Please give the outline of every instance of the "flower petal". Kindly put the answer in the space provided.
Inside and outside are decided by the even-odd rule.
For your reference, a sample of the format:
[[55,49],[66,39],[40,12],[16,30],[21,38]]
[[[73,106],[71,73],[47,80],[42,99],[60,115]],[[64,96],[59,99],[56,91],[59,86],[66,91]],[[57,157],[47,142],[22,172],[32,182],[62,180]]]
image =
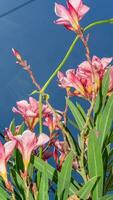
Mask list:
[[68,11],[63,5],[55,3],[55,11],[56,15],[66,20],[69,20],[69,16],[70,16]]
[[105,57],[101,59],[101,62],[104,68],[105,68],[110,64],[113,59],[112,57],[108,58]]
[[68,0],[68,1],[73,7],[77,12],[79,8],[82,3],[82,0]]
[[13,141],[6,142],[4,146],[5,150],[5,160],[8,161],[11,156],[16,145],[16,141],[15,140],[11,140]]
[[49,142],[50,139],[49,136],[43,133],[41,133],[38,138],[38,141],[36,145],[38,147],[43,145],[48,142]]

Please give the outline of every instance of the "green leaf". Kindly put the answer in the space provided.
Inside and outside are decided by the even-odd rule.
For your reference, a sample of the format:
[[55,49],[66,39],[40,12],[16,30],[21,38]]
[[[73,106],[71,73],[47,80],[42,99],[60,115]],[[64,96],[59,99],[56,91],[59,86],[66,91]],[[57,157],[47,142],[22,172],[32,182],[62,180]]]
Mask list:
[[30,92],[30,96],[35,94],[39,94],[39,91],[38,90],[34,90],[34,92],[33,90],[31,94]]
[[104,109],[102,115],[101,113],[101,117],[99,129],[98,131],[100,131],[101,135],[100,133],[99,140],[101,148],[102,149],[107,136],[108,136],[108,133],[110,130],[113,118],[113,93],[109,98]]
[[94,108],[94,117],[96,122],[96,126],[97,130],[98,130],[100,118],[101,118],[102,113],[101,113],[104,108],[107,96],[108,89],[109,85],[109,70],[106,71],[108,72],[106,72],[102,81],[102,85],[100,89],[96,98],[96,100]]
[[15,123],[15,119],[13,119],[10,124],[9,128],[13,135],[15,134],[15,126],[16,128]]
[[100,178],[93,191],[93,200],[97,200],[98,198],[102,196],[103,190],[103,164],[102,155],[100,147],[98,140],[94,131],[91,131],[89,136],[88,143],[88,165],[89,175],[90,177],[94,177],[95,176],[100,177]]
[[19,128],[18,135],[20,135],[24,132],[25,128],[25,126],[24,121],[20,126]]
[[102,83],[102,102],[103,106],[105,103],[108,90],[109,86],[109,81],[110,83],[109,76],[109,69],[108,69],[103,78]]
[[101,200],[113,200],[113,195],[106,195],[104,196],[98,199]]
[[[84,119],[85,122],[86,120],[87,114],[86,114],[81,105],[77,102],[76,105],[79,111]],[[92,127],[92,123],[90,119],[89,126],[91,129]]]
[[44,168],[44,169],[42,173],[40,185],[39,191],[38,200],[49,200],[48,189],[48,183],[47,170],[45,165]]
[[5,189],[3,189],[0,185],[0,199],[3,200],[9,200],[11,198],[7,192],[6,193]]
[[68,134],[68,138],[67,139],[71,148],[71,149],[75,155],[80,155],[80,149],[78,144],[76,140],[73,136],[67,126],[66,128],[64,125],[64,128]]
[[59,173],[57,187],[57,196],[58,200],[65,199],[63,200],[67,199],[69,191],[70,182],[71,176],[72,166],[73,158],[73,154],[71,151],[67,156],[63,164],[61,172]]
[[14,150],[17,152],[15,152],[16,156],[16,169],[19,174],[20,170],[23,171],[24,168],[22,156],[18,149]]
[[84,126],[85,122],[85,121],[81,113],[75,105],[68,99],[67,98],[67,103],[73,116],[74,116],[74,118],[80,130],[82,130]]
[[76,122],[72,120],[68,117],[67,118],[67,122],[69,122],[75,129],[79,130],[78,125],[74,123]]
[[98,177],[96,176],[92,178],[88,181],[88,182],[84,184],[82,188],[77,192],[76,191],[77,196],[81,199],[86,200],[88,199],[89,195],[96,183],[98,179]]
[[16,171],[12,169],[11,171],[12,181],[14,185],[15,185],[19,195],[20,196],[22,200],[25,200],[25,189],[24,182],[17,172]]
[[[50,165],[38,157],[39,158],[35,157],[34,160],[34,167],[35,167],[41,172],[43,172],[44,168],[44,166],[46,167],[47,171],[47,175],[50,180],[55,182],[57,185],[58,180],[58,176],[59,172],[57,172],[55,168],[54,168]],[[72,184],[73,180],[70,184],[69,191],[70,195],[73,195],[80,187],[78,183],[74,180],[74,184],[73,182]]]

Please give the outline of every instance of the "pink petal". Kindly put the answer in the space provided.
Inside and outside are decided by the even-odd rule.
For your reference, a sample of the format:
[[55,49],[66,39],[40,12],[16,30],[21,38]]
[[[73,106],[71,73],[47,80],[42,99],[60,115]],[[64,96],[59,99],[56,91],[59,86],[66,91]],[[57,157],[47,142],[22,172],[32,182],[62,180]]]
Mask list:
[[69,12],[68,11],[63,5],[55,3],[55,11],[56,15],[66,20],[69,20]]
[[78,11],[78,15],[80,18],[81,19],[90,9],[88,6],[84,5],[82,5]]
[[16,141],[15,140],[11,140],[13,141],[6,142],[4,146],[5,150],[5,160],[8,161],[11,156],[16,145]]
[[105,68],[110,64],[113,59],[112,57],[108,58],[105,57],[101,59],[101,62],[104,68]]
[[25,108],[23,107],[28,107],[29,105],[27,101],[26,100],[23,100],[16,102],[17,106],[21,107]]
[[60,70],[57,74],[58,79],[60,80],[65,77],[64,76],[64,75]]
[[38,147],[43,145],[47,143],[47,141],[48,143],[50,139],[49,136],[43,133],[41,133],[38,138],[38,141],[36,145]]
[[32,148],[30,147],[33,146],[36,142],[36,138],[35,133],[31,132],[30,130],[27,130],[23,132],[22,136],[22,140],[24,147],[28,148]]
[[66,26],[67,25],[69,24],[69,21],[62,18],[60,18],[54,21],[55,24],[63,25],[62,24]]
[[4,159],[5,161],[5,150],[4,146],[1,142],[0,140],[0,161],[1,163]]
[[36,117],[36,113],[32,112],[34,111],[28,110],[26,112],[26,117]]
[[29,101],[33,111],[36,111],[38,108],[38,101],[32,97],[29,97]]
[[21,112],[15,107],[13,107],[12,110],[15,114],[16,113],[21,114]]
[[79,8],[82,3],[82,0],[68,0],[68,1],[73,7],[77,12]]

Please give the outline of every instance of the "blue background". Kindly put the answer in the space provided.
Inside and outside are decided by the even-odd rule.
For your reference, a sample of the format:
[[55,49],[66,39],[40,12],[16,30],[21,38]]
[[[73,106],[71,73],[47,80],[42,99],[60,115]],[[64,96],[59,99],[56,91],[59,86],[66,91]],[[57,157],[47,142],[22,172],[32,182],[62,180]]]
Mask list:
[[[51,74],[56,68],[64,56],[73,40],[75,36],[73,32],[68,31],[62,26],[55,25],[52,21],[57,18],[54,13],[54,0],[35,0],[28,4],[8,14],[7,12],[21,5],[28,1],[22,0],[1,0],[0,3],[0,72],[0,129],[2,130],[6,127],[8,127],[11,120],[15,115],[11,111],[13,106],[15,105],[16,101],[24,99],[28,99],[28,95],[31,93],[34,88],[28,75],[28,74],[17,65],[15,63],[15,59],[12,54],[11,49],[13,47],[19,50],[25,59],[27,60],[36,76],[39,83],[42,85],[44,84]],[[91,50],[91,54],[97,55],[101,57],[108,57],[113,56],[113,25],[105,25],[98,26],[88,31],[90,34],[90,38],[89,43]],[[108,19],[113,17],[113,0],[107,0],[109,1],[101,0],[85,0],[84,3],[88,5],[91,9],[89,13],[85,17],[81,23],[84,27],[85,26],[94,21],[104,19]],[[51,95],[51,101],[54,106],[58,109],[63,109],[62,106],[65,100],[64,101],[65,90],[58,88],[57,83],[57,79],[56,77],[46,91]],[[63,68],[63,72],[64,71],[69,68],[74,68],[81,62],[85,59],[85,56],[81,42],[78,42],[76,47]],[[57,0],[58,3],[65,3],[65,0]],[[8,15],[3,15],[5,13]]]

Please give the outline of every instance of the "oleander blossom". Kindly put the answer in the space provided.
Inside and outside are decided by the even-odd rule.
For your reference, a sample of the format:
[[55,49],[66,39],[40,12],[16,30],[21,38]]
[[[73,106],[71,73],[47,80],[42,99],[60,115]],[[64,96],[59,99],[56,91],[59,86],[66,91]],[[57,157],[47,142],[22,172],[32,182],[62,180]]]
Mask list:
[[92,70],[90,65],[87,60],[83,62],[78,66],[77,70],[73,69],[71,69],[67,70],[65,75],[61,72],[59,70],[58,74],[59,86],[66,89],[69,96],[77,96],[82,97],[86,99],[90,100],[93,98],[93,94],[94,90],[96,95],[101,85],[102,80],[108,68],[110,68],[110,82],[108,92],[109,96],[110,95],[113,89],[113,67],[109,67],[109,65],[111,62],[113,58],[112,57],[108,58],[105,57],[101,59],[96,56],[93,56],[92,61],[92,66],[94,70],[94,85],[92,82],[92,75],[93,77]]
[[[57,112],[56,117],[52,112],[52,110],[50,114],[49,112],[45,117],[44,120],[43,125],[47,126],[50,132],[50,133],[54,132],[54,131],[59,129],[58,122],[59,121],[61,121],[62,117],[62,115],[58,113]],[[60,110],[59,112],[61,113]]]
[[[39,102],[35,99],[33,97],[29,97],[29,102],[25,101],[27,100],[23,100],[16,102],[17,109],[16,107],[11,108],[13,109],[11,110],[15,113],[19,114],[23,117],[26,124],[31,131],[33,131],[35,127],[39,120]],[[42,113],[44,117],[47,113],[48,115],[49,110],[47,105],[43,105],[42,109]]]
[[76,33],[77,29],[78,31],[80,27],[79,22],[89,10],[89,7],[83,4],[82,0],[67,0],[67,7],[66,9],[63,5],[55,3],[55,12],[58,17],[61,17],[55,21],[56,24],[63,25],[69,30],[75,31]]
[[10,130],[7,129],[7,134],[10,140],[15,141],[16,141],[16,146],[18,150],[19,150],[22,155],[24,166],[25,173],[27,173],[27,170],[31,155],[32,151],[47,143],[49,140],[49,136],[45,135],[47,134],[41,133],[37,138],[35,133],[30,131],[31,130],[25,130],[22,135],[13,136]]
[[7,142],[3,145],[1,142],[0,140],[0,175],[3,179],[7,187],[9,185],[7,175],[7,170],[6,166],[8,161],[12,155],[14,149],[16,145],[16,141],[11,141]]

